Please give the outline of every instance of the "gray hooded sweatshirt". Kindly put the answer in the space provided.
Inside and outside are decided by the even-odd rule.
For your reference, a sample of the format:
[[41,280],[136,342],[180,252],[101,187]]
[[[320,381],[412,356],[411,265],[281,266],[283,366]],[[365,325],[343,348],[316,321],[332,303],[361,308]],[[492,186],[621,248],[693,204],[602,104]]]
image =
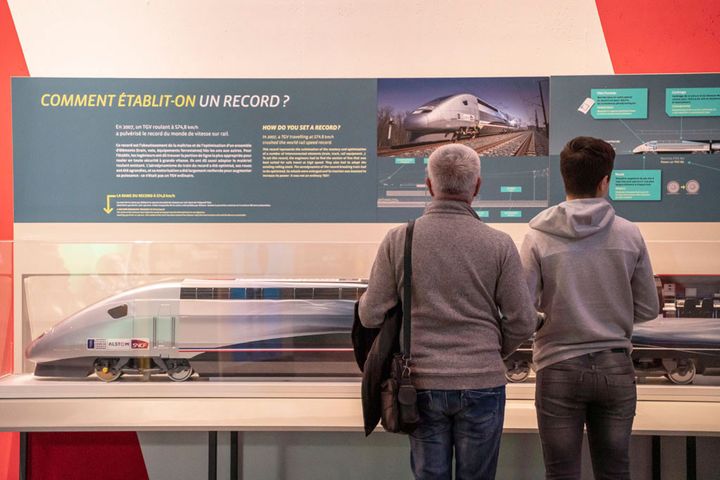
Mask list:
[[589,353],[616,348],[632,349],[631,338],[634,323],[656,318],[659,310],[658,297],[647,249],[639,230],[634,224],[616,215],[611,205],[603,197],[567,201],[543,211],[530,222],[531,230],[526,236],[521,249],[521,256],[530,292],[538,309],[547,316],[536,333],[533,350],[533,360],[538,370],[555,363]]

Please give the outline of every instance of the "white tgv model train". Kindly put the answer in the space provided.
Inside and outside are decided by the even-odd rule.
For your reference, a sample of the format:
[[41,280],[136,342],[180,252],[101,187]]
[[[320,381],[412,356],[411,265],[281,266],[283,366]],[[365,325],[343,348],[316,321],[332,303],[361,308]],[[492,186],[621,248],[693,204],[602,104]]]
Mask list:
[[655,153],[660,154],[679,154],[714,153],[720,151],[720,145],[718,142],[706,141],[708,142],[682,140],[674,141],[660,141],[654,140],[639,145],[633,149],[632,153],[637,154]]
[[262,280],[188,280],[152,284],[120,293],[92,305],[72,315],[39,336],[26,348],[26,357],[36,363],[36,376],[85,377],[94,372],[102,381],[114,381],[124,373],[165,373],[174,381],[186,381],[195,372],[205,376],[326,376],[357,375],[350,338],[355,302],[366,289],[366,284],[360,281]]
[[502,133],[517,130],[518,122],[509,115],[473,94],[461,93],[437,98],[422,105],[406,116],[403,124],[405,129],[411,134],[410,143],[420,143],[454,139],[465,137]]
[[[688,384],[693,382],[697,374],[706,374],[711,370],[716,371],[720,366],[720,321],[716,318],[659,318],[635,325],[631,340],[633,345],[632,356],[637,377],[664,376],[674,384]],[[527,342],[505,360],[507,370],[506,377],[511,382],[523,382],[529,377],[532,367],[532,342]]]

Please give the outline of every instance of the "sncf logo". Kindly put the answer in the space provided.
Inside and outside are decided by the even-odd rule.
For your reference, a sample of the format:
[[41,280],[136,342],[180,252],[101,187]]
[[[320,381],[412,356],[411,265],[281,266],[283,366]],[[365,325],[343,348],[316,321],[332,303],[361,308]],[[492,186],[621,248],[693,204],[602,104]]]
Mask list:
[[149,347],[149,343],[147,340],[137,339],[132,339],[131,344],[131,348],[134,349],[148,349]]

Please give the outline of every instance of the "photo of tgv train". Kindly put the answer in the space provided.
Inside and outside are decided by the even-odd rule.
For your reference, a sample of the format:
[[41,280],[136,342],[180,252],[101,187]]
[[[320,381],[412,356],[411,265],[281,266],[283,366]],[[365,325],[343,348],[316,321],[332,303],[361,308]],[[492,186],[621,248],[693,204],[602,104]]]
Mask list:
[[405,117],[403,125],[406,131],[410,133],[409,143],[419,143],[466,138],[472,138],[477,136],[511,132],[518,129],[518,121],[486,101],[470,93],[460,93],[436,98],[418,107]]
[[126,373],[141,374],[148,378],[153,374],[165,374],[173,381],[186,381],[196,372],[201,376],[358,376],[350,340],[355,302],[366,289],[366,284],[360,281],[324,280],[187,280],[157,283],[125,291],[88,306],[65,319],[32,341],[26,348],[26,358],[36,363],[35,376],[64,377],[86,377],[94,372],[99,379],[110,383]]
[[547,105],[549,94],[549,79],[544,77],[478,78],[437,78],[426,79],[404,78],[379,79],[377,85],[377,157],[427,158],[432,150],[445,143],[459,142],[473,149],[481,156],[496,157],[510,157],[543,156],[548,154],[548,137],[549,129]]
[[[664,376],[674,384],[691,384],[695,379],[697,374],[707,374],[710,369],[720,368],[720,318],[673,318],[658,317],[654,320],[637,324],[634,329],[632,339],[633,348],[631,353],[637,376],[642,377]],[[532,367],[532,343],[527,343],[506,360],[507,379],[512,382],[523,382],[529,377]]]
[[643,143],[632,150],[632,153],[637,154],[655,153],[658,154],[690,154],[703,153],[708,154],[720,151],[720,142],[706,141],[689,141],[685,140],[669,141],[660,141],[654,140]]

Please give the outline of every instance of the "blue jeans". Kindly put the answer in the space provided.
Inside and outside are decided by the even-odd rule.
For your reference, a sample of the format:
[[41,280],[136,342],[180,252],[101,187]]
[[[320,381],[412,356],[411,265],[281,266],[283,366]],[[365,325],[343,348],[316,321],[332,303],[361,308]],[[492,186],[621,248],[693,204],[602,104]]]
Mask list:
[[456,480],[482,479],[494,479],[496,470],[504,418],[505,398],[505,386],[484,389],[454,390],[418,390],[419,427],[410,435],[411,457],[411,465],[415,478],[419,480],[450,480],[452,475],[453,450],[455,455],[455,468]]
[[630,439],[636,404],[636,380],[631,358],[627,352],[607,350],[569,359],[549,366],[538,371],[536,383],[536,408],[547,479],[581,479],[581,452],[584,425],[586,427],[595,480],[621,480],[630,478],[629,463],[629,453]]

